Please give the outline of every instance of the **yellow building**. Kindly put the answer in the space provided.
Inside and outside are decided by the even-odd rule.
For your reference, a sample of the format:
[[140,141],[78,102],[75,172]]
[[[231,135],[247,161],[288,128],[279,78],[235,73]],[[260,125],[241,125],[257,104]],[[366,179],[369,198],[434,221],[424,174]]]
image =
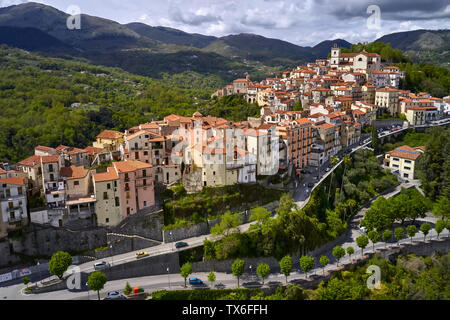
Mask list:
[[415,170],[415,165],[417,160],[424,151],[425,147],[419,147],[413,148],[405,145],[400,147],[399,147],[392,151],[386,153],[384,161],[386,167],[389,167],[394,173],[398,173],[401,178],[408,179],[416,179]]
[[118,151],[120,146],[124,143],[124,134],[120,132],[116,131],[109,130],[105,130],[97,136],[97,141],[93,143],[93,147],[95,148],[99,148],[103,150],[103,152],[107,152]]

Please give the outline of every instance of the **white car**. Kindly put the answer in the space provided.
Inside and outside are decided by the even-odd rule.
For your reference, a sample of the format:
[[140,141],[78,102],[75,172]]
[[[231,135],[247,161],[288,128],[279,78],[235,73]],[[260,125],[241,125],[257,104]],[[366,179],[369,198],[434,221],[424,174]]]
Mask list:
[[366,234],[367,233],[367,229],[364,227],[362,226],[361,225],[359,229],[361,233]]
[[98,262],[94,264],[94,269],[97,270],[102,270],[106,269],[110,267],[110,264],[108,262],[102,261],[100,262]]

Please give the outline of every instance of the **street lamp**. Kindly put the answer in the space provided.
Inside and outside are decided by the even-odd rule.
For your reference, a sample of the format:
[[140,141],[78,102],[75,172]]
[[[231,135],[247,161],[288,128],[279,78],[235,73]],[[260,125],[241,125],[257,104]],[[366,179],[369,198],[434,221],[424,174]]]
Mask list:
[[252,265],[249,266],[250,270],[250,277],[252,280]]
[[90,289],[87,281],[86,284],[87,288],[88,286],[88,300],[90,300],[90,299],[89,293]]
[[113,266],[113,246],[111,243],[110,247],[111,251],[111,266]]
[[168,280],[169,284],[169,291],[171,288],[170,278],[169,271],[169,267],[167,267]]
[[40,266],[40,262],[38,260],[37,265],[37,267],[39,271],[39,279],[42,284],[42,278]]

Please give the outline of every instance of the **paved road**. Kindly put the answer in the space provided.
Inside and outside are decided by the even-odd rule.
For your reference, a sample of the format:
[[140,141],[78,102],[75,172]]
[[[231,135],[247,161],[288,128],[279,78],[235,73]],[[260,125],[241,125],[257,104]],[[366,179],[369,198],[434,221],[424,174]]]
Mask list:
[[[131,286],[140,286],[148,292],[165,289],[169,290],[184,289],[184,279],[178,274],[153,276],[125,279],[108,282],[105,286],[100,295],[101,299],[105,298],[108,291],[118,291],[123,292],[126,282],[129,282]],[[71,292],[67,290],[58,291],[34,295],[27,295],[23,293],[24,284],[10,287],[8,299],[25,300],[97,300],[97,293],[86,289],[76,292]],[[365,253],[373,252],[371,243],[366,247],[362,253],[359,248],[351,257],[347,256],[341,259],[338,265],[335,259],[329,259],[333,262],[324,269],[326,273],[337,270],[344,264],[347,264],[360,257]],[[237,280],[232,274],[226,273],[216,272],[216,287],[221,288],[237,288]],[[261,287],[262,281],[253,271],[251,274],[247,265],[247,272],[241,277],[240,281],[241,287]],[[276,286],[285,282],[285,275],[278,274],[270,274],[264,283]],[[306,274],[300,270],[294,270],[288,278],[290,283],[307,279]],[[392,242],[388,243],[380,242],[375,245],[375,250],[381,250],[387,248],[397,247],[397,242]],[[314,269],[308,273],[308,278],[312,275],[323,275],[323,269],[317,265]],[[423,242],[424,238],[420,232],[413,238],[413,242]],[[207,277],[207,273],[196,273],[192,275],[206,281]],[[431,230],[426,240],[438,238],[436,232]],[[189,288],[204,289],[212,286],[206,282],[204,286],[188,286]],[[400,241],[400,244],[412,243],[410,238],[406,238]],[[450,237],[450,232],[444,231],[439,238]],[[340,244],[345,248],[351,245],[355,248],[355,243],[344,243]],[[0,290],[2,297],[6,294]],[[359,233],[355,233],[355,237],[359,236]],[[315,257],[317,261],[321,257]],[[328,256],[332,256],[329,252]]]

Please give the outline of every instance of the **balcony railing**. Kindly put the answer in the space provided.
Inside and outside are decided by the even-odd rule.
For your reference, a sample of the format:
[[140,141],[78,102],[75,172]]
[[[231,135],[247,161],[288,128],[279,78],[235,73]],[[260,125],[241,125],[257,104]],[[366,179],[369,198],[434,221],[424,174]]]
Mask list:
[[22,217],[9,217],[8,220],[8,222],[13,223],[21,222],[22,221]]

